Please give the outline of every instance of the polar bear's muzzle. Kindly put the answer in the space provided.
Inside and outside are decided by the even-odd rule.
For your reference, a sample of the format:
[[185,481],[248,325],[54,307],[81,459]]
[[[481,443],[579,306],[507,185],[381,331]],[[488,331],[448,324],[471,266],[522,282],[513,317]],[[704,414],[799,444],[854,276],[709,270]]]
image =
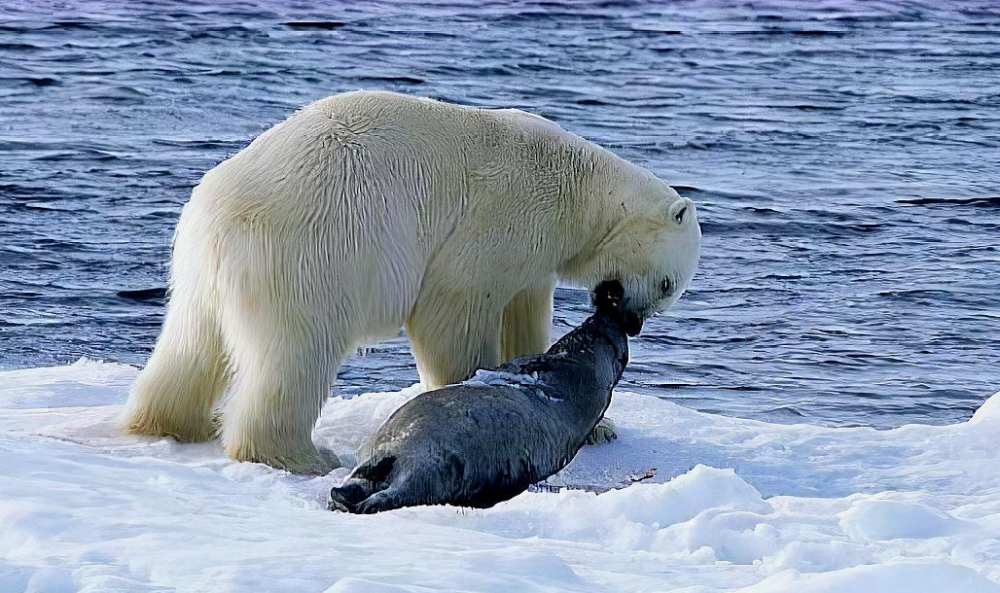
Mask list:
[[635,309],[629,306],[627,297],[624,301],[620,316],[620,324],[628,336],[633,337],[637,336],[641,332],[644,322],[650,315],[649,309]]
[[644,321],[644,316],[643,314],[627,310],[622,313],[622,326],[628,336],[635,337],[640,333],[642,329]]

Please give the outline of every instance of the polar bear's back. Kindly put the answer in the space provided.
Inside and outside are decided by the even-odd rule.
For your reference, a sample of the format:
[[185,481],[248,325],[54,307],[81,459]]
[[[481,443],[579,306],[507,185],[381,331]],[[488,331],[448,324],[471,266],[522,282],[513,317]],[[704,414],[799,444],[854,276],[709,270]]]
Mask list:
[[[463,159],[458,126],[436,103],[425,100],[390,100],[375,93],[351,93],[327,98],[307,106],[262,134],[243,150],[206,174],[203,184],[210,185],[216,199],[230,198],[241,203],[233,206],[239,210],[263,208],[277,215],[279,211],[293,214],[288,202],[296,202],[301,214],[322,222],[357,223],[370,221],[366,208],[377,205],[392,207],[401,201],[434,194],[436,202],[446,201]],[[461,127],[469,129],[470,121],[465,121]]]
[[512,110],[483,110],[385,92],[355,92],[332,96],[309,105],[256,138],[250,145],[206,174],[194,198],[212,200],[216,211],[243,219],[284,220],[298,227],[305,220],[346,228],[394,225],[398,228],[382,227],[382,231],[399,232],[401,226],[417,229],[422,238],[448,232],[470,197],[469,178],[480,172],[513,174],[523,179],[526,175],[515,147],[524,146],[528,135],[557,133],[573,136],[547,120]]
[[[531,216],[534,208],[542,217],[555,210],[554,200],[562,212],[586,208],[586,194],[560,195],[561,186],[571,174],[579,184],[582,171],[600,171],[601,178],[609,182],[609,170],[620,172],[631,166],[622,161],[609,167],[583,167],[580,158],[617,159],[613,155],[543,118],[517,110],[486,110],[386,92],[361,91],[330,96],[307,106],[256,138],[248,147],[207,173],[192,198],[192,209],[201,201],[214,216],[282,229],[298,232],[311,226],[337,230],[340,245],[365,244],[367,252],[392,257],[382,249],[403,249],[424,258],[436,250],[466,213],[479,209],[475,226]],[[544,220],[548,229],[557,221]]]

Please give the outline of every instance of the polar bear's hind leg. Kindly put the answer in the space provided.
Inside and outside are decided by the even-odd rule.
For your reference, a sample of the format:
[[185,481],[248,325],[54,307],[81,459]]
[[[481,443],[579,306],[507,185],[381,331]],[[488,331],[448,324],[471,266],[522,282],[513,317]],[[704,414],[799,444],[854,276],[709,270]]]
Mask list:
[[217,321],[209,303],[196,294],[186,292],[188,287],[182,284],[175,288],[161,334],[150,359],[133,386],[122,419],[122,426],[125,432],[136,435],[171,436],[182,442],[196,442],[210,440],[215,436],[216,429],[212,419],[212,409],[224,390],[227,380],[226,359]]
[[228,400],[222,416],[222,435],[227,455],[234,460],[262,463],[296,473],[324,473],[332,469],[333,460],[323,460],[312,441],[312,431],[328,396],[336,363],[328,343],[316,336],[298,336],[275,330],[271,335],[256,335],[240,339],[233,351],[234,380],[232,396]]
[[[305,304],[309,299],[302,294],[282,294],[273,300],[247,288],[251,293],[234,294],[223,324],[225,339],[229,347],[233,384],[222,413],[222,439],[228,457],[240,461],[258,462],[296,473],[321,474],[337,466],[336,457],[321,454],[311,440],[312,430],[329,395],[336,368],[353,348],[353,343],[337,343],[338,327],[329,319],[320,319],[308,312],[322,311],[322,307]],[[250,305],[257,298],[258,306]]]

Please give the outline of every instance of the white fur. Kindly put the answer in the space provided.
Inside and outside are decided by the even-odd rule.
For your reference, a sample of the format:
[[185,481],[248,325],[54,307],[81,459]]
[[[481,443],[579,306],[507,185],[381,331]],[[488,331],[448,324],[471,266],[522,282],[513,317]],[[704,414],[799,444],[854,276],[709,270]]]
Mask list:
[[[333,96],[308,106],[254,140],[247,148],[207,173],[184,209],[176,231],[171,273],[171,295],[166,320],[152,357],[133,388],[124,418],[125,429],[136,434],[169,434],[186,441],[211,438],[216,429],[211,418],[228,386],[221,414],[221,433],[229,456],[301,471],[319,471],[311,431],[338,368],[354,347],[393,335],[405,324],[423,382],[432,388],[463,379],[479,367],[491,367],[514,356],[548,348],[553,288],[558,278],[590,288],[609,277],[622,280],[632,306],[645,312],[671,304],[688,285],[697,263],[700,235],[694,205],[647,172],[539,117],[515,110],[482,110],[383,92],[356,92]],[[660,289],[664,276],[671,276],[675,291],[665,296]]]

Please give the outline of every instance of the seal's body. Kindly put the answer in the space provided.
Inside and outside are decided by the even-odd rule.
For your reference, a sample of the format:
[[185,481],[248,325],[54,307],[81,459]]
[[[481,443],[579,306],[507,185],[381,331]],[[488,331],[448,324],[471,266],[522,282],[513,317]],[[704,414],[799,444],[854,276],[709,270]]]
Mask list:
[[611,393],[628,361],[627,329],[634,332],[637,321],[622,313],[622,286],[614,281],[602,283],[596,292],[597,313],[553,345],[546,353],[518,358],[491,371],[481,371],[465,382],[420,395],[395,412],[358,454],[360,462],[344,484],[331,490],[329,508],[357,513],[371,513],[415,505],[444,504],[485,508],[511,498],[565,467],[584,443],[610,404]]

